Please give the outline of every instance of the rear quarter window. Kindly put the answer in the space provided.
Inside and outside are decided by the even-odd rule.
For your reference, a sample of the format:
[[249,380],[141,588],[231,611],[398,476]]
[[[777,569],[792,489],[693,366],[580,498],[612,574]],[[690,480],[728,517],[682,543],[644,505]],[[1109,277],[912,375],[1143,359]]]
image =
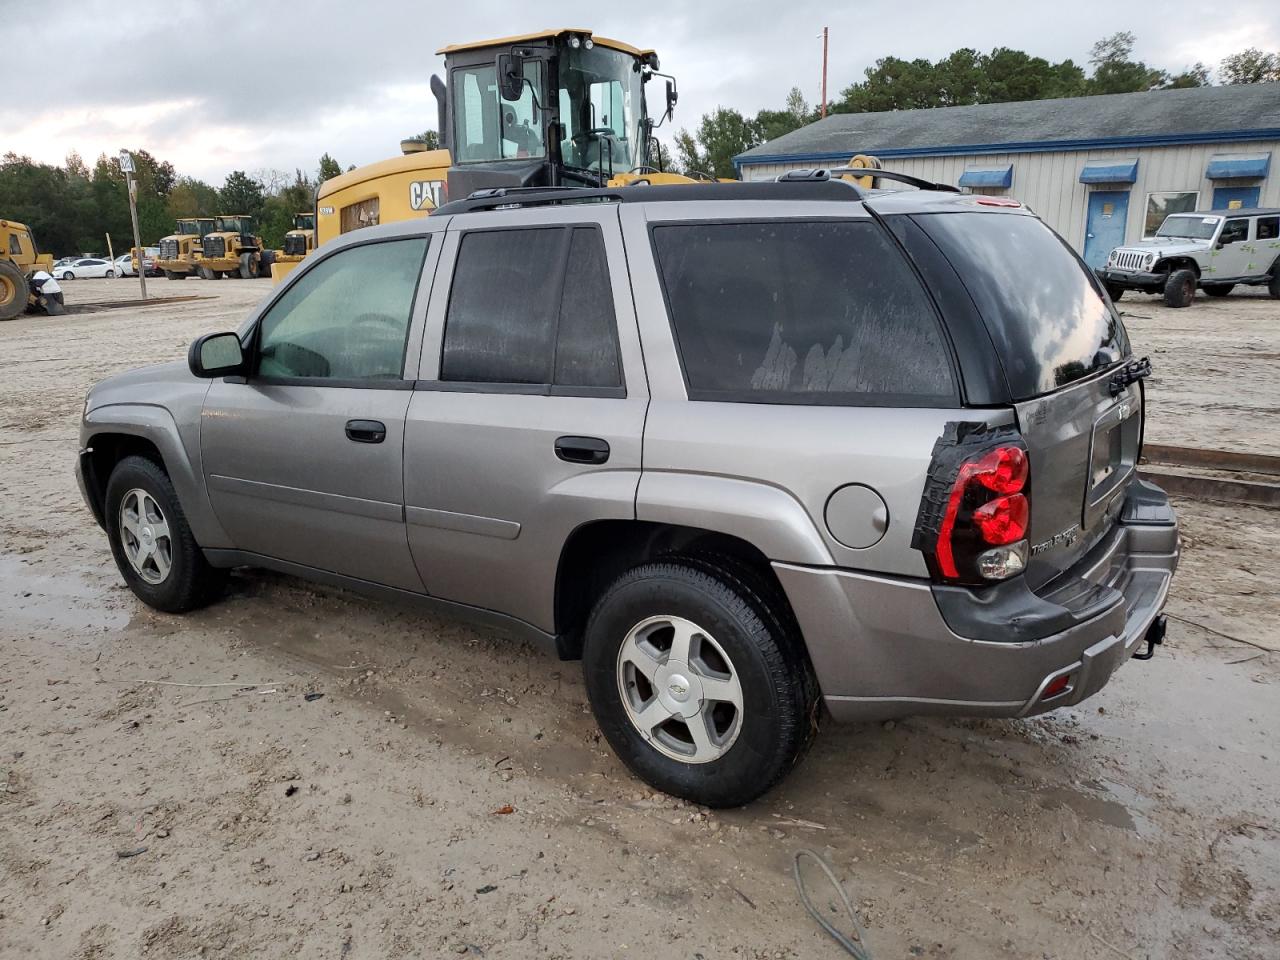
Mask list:
[[690,399],[779,403],[879,405],[954,405],[958,394],[950,350],[930,300],[917,277],[886,233],[873,221],[776,221],[666,224],[653,227],[653,242]]
[[1128,340],[1118,316],[1108,307],[1087,267],[1048,226],[1034,216],[1022,214],[965,212],[916,215],[913,219],[934,239],[963,281],[978,308],[1000,358],[1013,399],[1022,400],[1045,394],[1084,378],[1130,354]]

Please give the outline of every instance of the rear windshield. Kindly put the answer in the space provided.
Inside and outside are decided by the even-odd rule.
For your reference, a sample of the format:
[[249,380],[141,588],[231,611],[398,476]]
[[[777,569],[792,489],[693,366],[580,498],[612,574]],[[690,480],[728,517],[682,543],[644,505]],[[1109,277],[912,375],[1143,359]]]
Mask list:
[[777,221],[673,224],[654,227],[653,239],[691,400],[736,400],[761,403],[951,405],[957,394],[949,350],[930,300],[907,262],[878,225],[870,221]]
[[914,218],[935,240],[961,276],[981,314],[999,354],[1014,399],[1021,400],[1044,394],[1086,377],[1128,355],[1130,349],[1122,323],[1106,303],[1084,265],[1055,233],[1034,216],[972,212],[923,215]]

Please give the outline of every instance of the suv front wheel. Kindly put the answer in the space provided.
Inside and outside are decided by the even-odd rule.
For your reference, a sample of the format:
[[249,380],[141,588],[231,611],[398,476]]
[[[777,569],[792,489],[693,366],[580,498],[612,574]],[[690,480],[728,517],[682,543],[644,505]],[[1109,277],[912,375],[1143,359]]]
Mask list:
[[137,455],[124,458],[114,469],[107,486],[105,519],[108,538],[116,564],[132,592],[149,606],[168,613],[182,613],[208,604],[220,593],[226,580],[226,572],[209,566],[189,527],[170,478],[154,461]]
[[1190,306],[1194,299],[1197,283],[1195,272],[1190,269],[1183,268],[1174,270],[1168,276],[1163,293],[1164,301],[1168,306],[1177,308]]
[[728,562],[723,565],[690,558],[674,558],[638,566],[620,577],[598,600],[587,625],[583,659],[587,691],[598,723],[615,752],[637,776],[662,791],[714,808],[746,804],[774,786],[800,759],[816,731],[817,687],[808,659],[780,599],[747,582],[755,579]]

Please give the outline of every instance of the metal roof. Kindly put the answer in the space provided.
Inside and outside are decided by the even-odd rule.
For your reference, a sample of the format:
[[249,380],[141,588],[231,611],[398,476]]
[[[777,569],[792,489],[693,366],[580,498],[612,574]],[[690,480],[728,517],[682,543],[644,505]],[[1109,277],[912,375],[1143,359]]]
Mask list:
[[638,57],[655,52],[650,49],[640,49],[621,41],[595,35],[589,29],[577,28],[557,28],[494,39],[447,45],[435,51],[439,56],[463,51],[545,40],[550,40],[566,34],[576,34],[590,37],[595,44],[617,50]]
[[881,157],[1023,152],[1164,143],[1237,141],[1249,139],[1280,139],[1280,82],[1180,89],[1047,100],[868,113],[835,114],[738,155],[734,161],[742,164],[847,158],[854,153],[870,153]]

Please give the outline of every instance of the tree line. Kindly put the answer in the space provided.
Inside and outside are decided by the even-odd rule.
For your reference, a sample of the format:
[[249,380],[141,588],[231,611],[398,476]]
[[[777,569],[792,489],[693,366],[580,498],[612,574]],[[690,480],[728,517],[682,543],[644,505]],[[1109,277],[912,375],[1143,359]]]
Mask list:
[[[62,166],[47,165],[9,151],[0,158],[0,216],[30,225],[41,250],[59,255],[106,254],[108,233],[116,255],[131,249],[133,236],[124,174],[117,157],[100,156],[91,169],[77,153],[72,153]],[[175,219],[230,214],[253,215],[266,247],[281,248],[284,235],[292,226],[294,213],[314,210],[316,190],[320,184],[344,171],[327,152],[321,157],[315,175],[299,170],[290,175],[278,170],[233,171],[219,188],[196,178],[179,175],[171,163],[158,159],[145,150],[134,150],[140,239],[144,245],[154,245],[160,238],[173,233]]]
[[[884,57],[863,72],[865,78],[846,87],[827,106],[827,113],[859,113],[1047,99],[1203,86],[1213,83],[1215,73],[1199,62],[1175,73],[1152,67],[1132,56],[1136,40],[1131,32],[1120,32],[1097,41],[1090,50],[1089,71],[1069,58],[1056,63],[1004,46],[985,53],[966,47],[936,61]],[[703,116],[695,130],[681,129],[674,138],[674,156],[663,155],[664,168],[730,178],[736,175],[731,158],[748,149],[770,141],[818,119],[820,110],[809,105],[799,89],[792,87],[782,110],[761,110],[753,117],[723,106]],[[1251,48],[1223,59],[1216,71],[1216,82],[1225,85],[1280,81],[1280,55]]]

